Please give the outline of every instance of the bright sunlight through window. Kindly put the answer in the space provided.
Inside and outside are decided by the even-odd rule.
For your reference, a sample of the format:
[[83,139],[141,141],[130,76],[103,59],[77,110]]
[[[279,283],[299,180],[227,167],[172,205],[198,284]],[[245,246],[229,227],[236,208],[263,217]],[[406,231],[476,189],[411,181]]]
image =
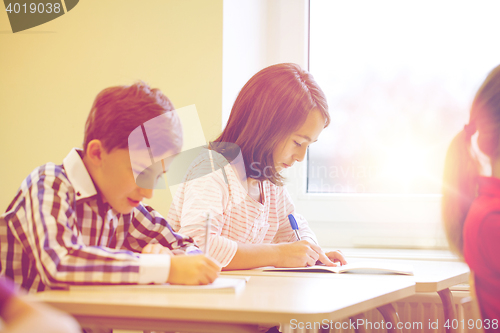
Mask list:
[[321,135],[319,141],[310,147],[308,163],[308,193],[440,193],[445,152],[452,138],[468,121],[469,108],[477,88],[491,69],[500,63],[500,23],[498,19],[500,1],[348,1],[310,0],[310,70],[328,98],[332,123]]

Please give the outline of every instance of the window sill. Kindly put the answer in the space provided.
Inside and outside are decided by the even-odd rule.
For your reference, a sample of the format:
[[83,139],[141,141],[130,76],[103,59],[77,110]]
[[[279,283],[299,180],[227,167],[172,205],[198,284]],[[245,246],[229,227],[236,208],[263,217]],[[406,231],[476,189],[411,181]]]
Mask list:
[[[347,257],[356,258],[366,258],[389,259],[418,260],[443,261],[461,261],[459,257],[447,250],[431,250],[409,249],[383,249],[375,248],[377,249],[369,248],[341,248],[342,253]],[[322,248],[326,251],[331,251],[336,249],[328,248]]]

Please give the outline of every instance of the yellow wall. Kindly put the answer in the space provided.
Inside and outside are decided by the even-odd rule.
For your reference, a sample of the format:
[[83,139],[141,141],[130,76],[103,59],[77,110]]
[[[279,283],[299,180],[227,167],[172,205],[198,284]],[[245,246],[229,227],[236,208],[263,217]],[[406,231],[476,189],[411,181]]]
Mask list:
[[[0,171],[0,211],[5,211],[21,182],[34,167],[50,161],[60,163],[72,147],[82,147],[84,123],[95,96],[103,88],[114,85],[130,84],[139,79],[161,89],[173,102],[177,108],[193,104],[197,107],[206,138],[213,139],[221,130],[222,84],[222,0],[150,0],[146,1],[100,0],[82,0],[73,10],[54,20],[26,31],[12,34],[6,13],[0,4],[0,147],[1,156]],[[150,204],[165,215],[171,202],[169,190],[158,191]]]

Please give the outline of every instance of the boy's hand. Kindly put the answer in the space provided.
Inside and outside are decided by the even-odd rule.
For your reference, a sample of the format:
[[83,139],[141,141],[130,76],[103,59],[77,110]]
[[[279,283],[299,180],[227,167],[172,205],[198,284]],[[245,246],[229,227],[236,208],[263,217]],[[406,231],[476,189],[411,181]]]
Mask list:
[[193,285],[201,285],[208,284],[214,281],[219,275],[221,268],[218,264],[211,259],[201,254],[199,255],[195,255],[175,256],[171,257],[171,262],[170,273],[167,282],[172,284]]
[[175,256],[173,255],[176,254],[166,247],[165,247],[160,244],[148,244],[143,248],[142,253],[143,254],[167,254],[171,256]]

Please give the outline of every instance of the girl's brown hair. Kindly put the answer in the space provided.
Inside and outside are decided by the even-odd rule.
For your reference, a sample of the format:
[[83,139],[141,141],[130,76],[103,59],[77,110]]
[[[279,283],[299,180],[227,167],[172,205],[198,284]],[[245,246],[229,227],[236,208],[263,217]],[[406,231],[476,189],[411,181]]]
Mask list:
[[214,142],[227,142],[234,143],[240,147],[245,163],[247,176],[260,180],[269,180],[277,185],[283,185],[283,177],[274,169],[273,152],[274,148],[302,125],[312,110],[319,110],[325,118],[325,127],[329,125],[330,119],[326,98],[323,92],[314,79],[312,75],[294,63],[283,63],[268,67],[260,71],[249,80],[240,91],[234,104],[227,124],[221,135]]
[[479,174],[479,162],[472,152],[471,147],[471,137],[478,130],[478,145],[482,152],[491,158],[495,157],[498,151],[500,128],[500,66],[496,66],[489,74],[477,92],[471,107],[469,124],[465,126],[463,131],[459,132],[452,141],[448,149],[445,162],[445,168],[443,180],[442,217],[450,248],[460,256],[463,252],[463,226],[470,207],[477,194],[477,182]]

